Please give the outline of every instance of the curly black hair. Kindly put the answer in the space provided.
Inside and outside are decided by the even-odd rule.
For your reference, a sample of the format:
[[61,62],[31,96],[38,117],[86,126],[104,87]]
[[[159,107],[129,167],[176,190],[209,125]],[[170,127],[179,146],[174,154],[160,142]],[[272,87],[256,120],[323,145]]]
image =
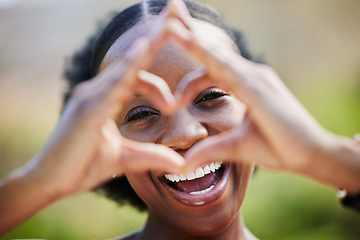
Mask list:
[[[168,0],[148,0],[148,1],[137,3],[116,14],[108,24],[102,29],[90,37],[82,49],[76,52],[70,60],[66,63],[64,76],[68,84],[68,87],[64,95],[64,106],[70,97],[73,89],[77,84],[92,78],[96,75],[100,64],[106,53],[113,43],[124,33],[146,16],[151,15],[158,15],[166,6]],[[258,62],[249,52],[244,40],[242,33],[229,27],[218,13],[210,7],[191,0],[183,0],[189,10],[191,16],[195,19],[201,20],[212,24],[224,30],[235,43],[242,56],[253,61]],[[140,211],[146,210],[147,206],[132,188],[126,177],[120,177],[111,180],[99,187],[96,191],[120,204],[129,203]]]

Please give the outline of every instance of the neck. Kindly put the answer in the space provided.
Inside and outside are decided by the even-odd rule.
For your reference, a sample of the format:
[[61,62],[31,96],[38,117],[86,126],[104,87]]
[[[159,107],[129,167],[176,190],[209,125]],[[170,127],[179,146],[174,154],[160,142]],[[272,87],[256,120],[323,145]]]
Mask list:
[[155,213],[150,210],[148,220],[146,225],[142,232],[140,232],[136,239],[139,240],[155,239],[160,240],[166,239],[183,240],[223,240],[227,239],[248,240],[254,240],[256,239],[248,230],[245,225],[242,217],[240,211],[237,215],[232,222],[226,229],[221,232],[212,235],[202,236],[197,236],[187,232],[165,221]]

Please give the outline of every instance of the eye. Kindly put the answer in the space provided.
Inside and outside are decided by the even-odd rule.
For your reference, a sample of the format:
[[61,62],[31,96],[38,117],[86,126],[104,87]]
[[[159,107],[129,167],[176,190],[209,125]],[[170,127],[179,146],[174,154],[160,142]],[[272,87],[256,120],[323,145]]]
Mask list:
[[214,102],[219,101],[225,96],[231,95],[229,94],[231,93],[215,88],[212,88],[208,89],[199,94],[197,98],[195,99],[194,104],[199,105],[197,104],[202,104],[206,105],[216,103]]
[[138,121],[143,121],[153,116],[157,116],[161,113],[155,109],[150,107],[144,106],[140,106],[132,109],[127,113],[124,121],[126,123]]

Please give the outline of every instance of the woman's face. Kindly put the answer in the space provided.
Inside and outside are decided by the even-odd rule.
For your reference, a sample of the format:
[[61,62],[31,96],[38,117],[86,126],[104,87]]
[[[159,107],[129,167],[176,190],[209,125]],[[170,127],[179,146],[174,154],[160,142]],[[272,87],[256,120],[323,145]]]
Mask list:
[[[142,173],[130,173],[126,175],[133,188],[149,207],[150,215],[154,215],[159,221],[179,230],[198,235],[214,234],[225,229],[239,213],[239,209],[243,200],[249,180],[253,170],[253,164],[239,164],[233,165],[228,163],[229,159],[218,159],[218,162],[201,166],[194,175],[185,176],[175,175],[170,172],[161,172],[153,171]],[[119,116],[119,129],[124,137],[141,142],[150,142],[162,144],[173,149],[182,155],[200,141],[233,128],[242,123],[245,111],[245,106],[225,89],[221,89],[209,81],[208,86],[198,92],[192,104],[171,116],[165,116],[144,96],[136,96],[124,106]],[[163,78],[173,92],[185,75],[200,68],[201,64],[187,56],[183,50],[170,41],[160,52],[155,59],[149,71]],[[112,62],[126,50],[137,37],[147,34],[148,29],[157,21],[156,16],[153,19],[141,22],[128,31],[117,40],[109,50],[102,63],[101,68],[105,67]],[[192,19],[192,26],[201,40],[206,41],[219,51],[223,49],[234,51],[234,45],[228,36],[220,29],[208,23]]]

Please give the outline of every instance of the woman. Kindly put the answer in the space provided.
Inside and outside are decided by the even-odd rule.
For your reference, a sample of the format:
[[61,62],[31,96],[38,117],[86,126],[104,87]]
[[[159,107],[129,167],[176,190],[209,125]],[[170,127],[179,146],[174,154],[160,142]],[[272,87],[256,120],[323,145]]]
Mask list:
[[[165,9],[167,1],[147,1],[136,5],[116,16],[90,48],[85,48],[83,52],[92,51],[91,62],[84,62],[81,54],[75,58],[74,64],[81,63],[80,71],[69,70],[70,90],[66,98],[67,102],[56,129],[43,148],[28,164],[12,174],[2,183],[0,208],[3,215],[0,224],[2,234],[28,217],[57,200],[78,192],[91,190],[101,186],[105,194],[118,201],[126,199],[141,208],[148,207],[149,218],[143,230],[124,239],[256,239],[244,226],[240,209],[255,164],[303,174],[339,188],[347,189],[353,196],[360,192],[360,150],[351,141],[331,134],[318,125],[283,85],[275,73],[268,67],[243,59],[238,52],[243,53],[238,36],[225,25],[217,14],[210,9],[191,1],[171,1]],[[27,202],[22,202],[22,196],[27,196]],[[129,189],[134,189],[136,193],[129,194]]]

